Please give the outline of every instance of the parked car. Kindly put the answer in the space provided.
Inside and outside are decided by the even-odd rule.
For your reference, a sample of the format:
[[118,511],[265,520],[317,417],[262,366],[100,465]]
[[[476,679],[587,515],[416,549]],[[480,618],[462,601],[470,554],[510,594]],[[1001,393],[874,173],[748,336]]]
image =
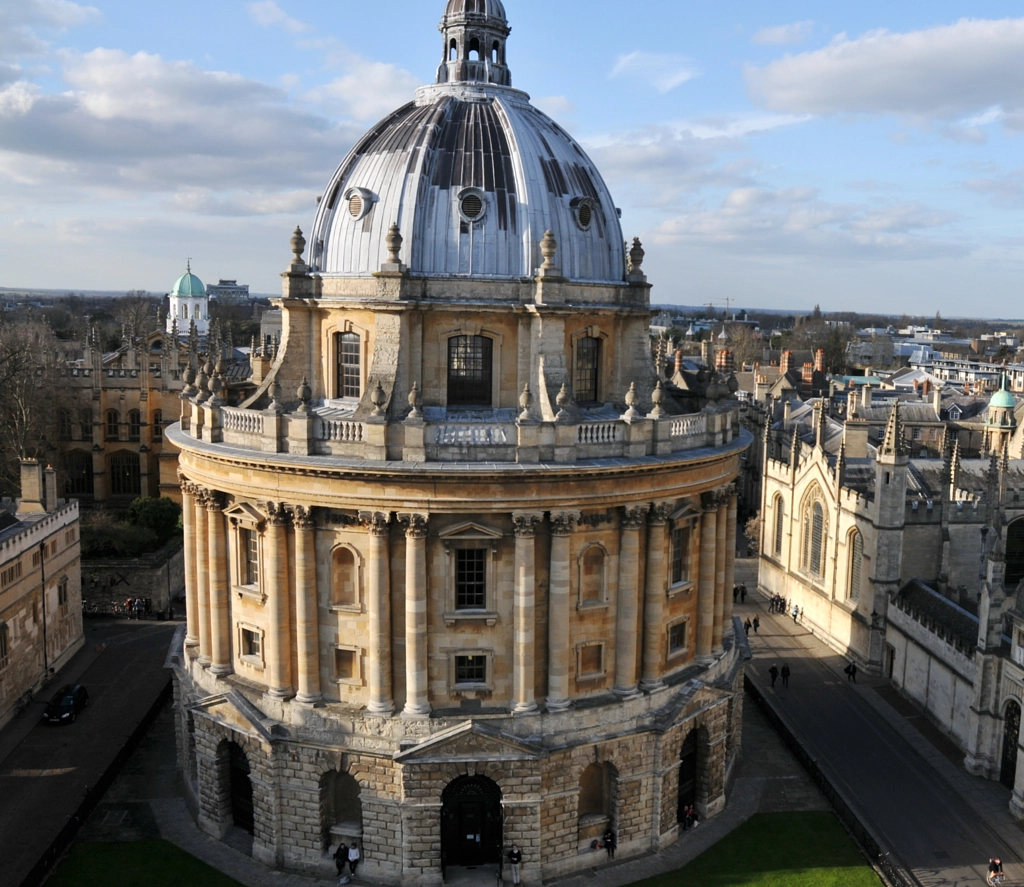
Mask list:
[[76,720],[78,713],[88,706],[89,698],[86,688],[82,685],[73,685],[69,684],[60,689],[51,699],[44,713],[44,720],[53,723],[72,723]]

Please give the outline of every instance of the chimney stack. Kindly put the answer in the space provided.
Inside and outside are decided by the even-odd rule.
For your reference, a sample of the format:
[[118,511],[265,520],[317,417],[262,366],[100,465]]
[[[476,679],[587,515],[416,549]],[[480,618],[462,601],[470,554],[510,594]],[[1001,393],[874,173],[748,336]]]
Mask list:
[[784,351],[781,356],[779,365],[781,374],[786,374],[793,368],[792,365],[793,355],[792,351]]
[[36,460],[21,460],[21,497],[18,509],[18,514],[39,514],[46,513],[43,471],[42,465]]
[[58,506],[57,485],[57,474],[53,467],[48,465],[43,474],[43,504],[44,508],[47,513],[52,513],[56,511]]
[[871,408],[872,406],[873,392],[870,385],[864,385],[861,390],[861,406],[866,409]]
[[813,367],[816,372],[825,373],[825,353],[823,349],[816,349],[814,357],[814,363]]

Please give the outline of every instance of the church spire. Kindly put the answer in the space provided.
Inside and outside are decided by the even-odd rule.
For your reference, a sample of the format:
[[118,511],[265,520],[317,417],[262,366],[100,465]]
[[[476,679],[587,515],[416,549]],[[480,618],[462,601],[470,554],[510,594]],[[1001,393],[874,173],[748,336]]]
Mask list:
[[879,455],[888,456],[901,456],[906,455],[906,447],[903,432],[903,426],[899,416],[899,401],[895,401],[889,416],[882,443],[878,450]]
[[437,76],[437,83],[484,83],[511,87],[511,74],[506,62],[506,42],[511,30],[501,0],[449,0],[439,28],[444,36],[444,54]]

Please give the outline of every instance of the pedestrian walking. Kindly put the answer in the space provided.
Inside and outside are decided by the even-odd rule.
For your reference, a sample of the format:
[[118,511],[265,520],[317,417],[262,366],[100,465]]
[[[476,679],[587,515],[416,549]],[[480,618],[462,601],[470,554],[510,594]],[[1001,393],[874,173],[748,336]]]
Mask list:
[[734,604],[739,598],[739,586],[734,586],[733,592]]
[[794,605],[792,609],[792,616],[795,625],[797,623],[800,613],[800,609],[798,606]]
[[745,583],[741,583],[740,588],[740,595],[741,603],[745,603],[745,601],[747,594],[747,589]]
[[752,622],[752,626],[755,634],[757,636],[760,623],[758,616],[755,615]]
[[356,841],[354,841],[348,850],[348,860],[350,875],[353,879],[355,877],[357,866],[359,865],[361,858],[360,850]]
[[513,885],[519,885],[521,882],[521,872],[522,852],[514,842],[507,856],[510,863],[512,873]]
[[751,620],[748,616],[744,623],[744,631],[746,636],[750,636],[749,635],[752,625]]
[[615,855],[616,841],[615,835],[613,830],[610,826],[604,834],[602,841],[605,848],[609,859],[613,860]]
[[800,606],[799,614],[799,618],[801,623],[804,617],[804,608]]
[[856,683],[856,675],[858,670],[855,662],[851,661],[848,665],[845,670],[849,681]]
[[784,663],[782,667],[780,672],[782,680],[783,687],[788,688],[789,686],[789,680],[791,673],[790,669],[787,663]]
[[987,880],[988,884],[993,885],[1001,883],[1004,877],[1003,866],[999,857],[989,859]]
[[779,676],[779,670],[776,665],[773,664],[771,668],[768,671],[771,681],[771,687],[774,688],[777,680]]
[[334,858],[339,879],[339,883],[342,883],[344,878],[344,869],[348,859],[348,847],[343,841],[335,851]]

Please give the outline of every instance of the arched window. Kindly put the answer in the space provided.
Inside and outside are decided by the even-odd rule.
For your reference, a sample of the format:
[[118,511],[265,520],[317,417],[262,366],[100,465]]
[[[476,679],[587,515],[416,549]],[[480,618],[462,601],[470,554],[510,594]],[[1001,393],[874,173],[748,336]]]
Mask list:
[[67,497],[94,495],[93,460],[92,454],[75,449],[67,454],[64,461],[67,479],[65,488]]
[[79,418],[80,426],[80,435],[82,441],[92,441],[93,433],[93,413],[91,408],[83,408],[80,412]]
[[130,410],[128,414],[129,438],[130,441],[139,441],[141,437],[141,414],[139,410]]
[[479,39],[474,37],[470,41],[468,58],[472,61],[476,61],[480,59],[480,44]]
[[162,427],[163,419],[161,410],[157,410],[153,412],[152,427],[152,439],[155,441],[162,441],[163,437],[163,429]]
[[802,566],[805,571],[820,578],[824,573],[824,555],[826,532],[824,509],[820,501],[816,500],[812,503],[809,503],[804,514],[803,527]]
[[449,50],[449,61],[456,61],[458,56],[458,48],[457,41],[453,38],[450,43]]
[[141,495],[141,483],[140,460],[138,453],[123,451],[111,454],[109,462],[111,494],[115,496],[130,496],[137,497]]
[[62,440],[70,440],[72,437],[72,424],[70,411],[63,409],[59,413],[59,435]]
[[594,337],[585,337],[578,340],[576,344],[573,384],[575,397],[578,403],[596,403],[599,399],[599,388],[601,359],[601,343],[599,339]]
[[181,319],[188,319],[188,310],[186,305],[182,304],[180,307],[180,315]]
[[348,332],[336,334],[337,374],[336,390],[338,397],[347,398],[359,398],[362,394],[361,353],[362,344],[360,336],[356,333]]
[[585,768],[580,777],[578,805],[578,837],[581,842],[600,839],[606,830],[613,825],[617,776],[615,767],[609,763],[594,763]]
[[352,839],[362,839],[361,788],[357,780],[351,775],[344,772],[331,771],[324,774],[320,782],[320,808],[322,812],[321,824],[324,849],[329,849],[332,845],[332,833],[350,845]]
[[492,47],[491,60],[493,64],[497,64],[499,61],[499,43],[495,42]]
[[849,579],[848,596],[851,601],[858,601],[860,596],[862,571],[863,551],[863,536],[855,530],[850,533],[848,544],[849,552]]
[[467,406],[490,407],[492,403],[493,344],[491,339],[481,336],[454,336],[448,340],[448,406]]
[[776,557],[780,557],[783,549],[783,540],[785,508],[784,501],[782,496],[776,496],[774,502],[774,517],[775,515],[773,546],[773,550]]
[[335,549],[332,555],[332,574],[331,578],[332,604],[339,606],[351,606],[359,603],[358,572],[358,565],[353,551],[345,547],[340,547]]
[[118,440],[120,436],[120,416],[117,410],[108,410],[106,414],[106,438],[109,440]]
[[201,311],[200,307],[197,303],[193,309],[193,317],[198,320],[201,319]]
[[599,545],[594,544],[587,548],[580,559],[580,604],[588,604],[601,603],[605,602],[605,579],[606,561],[604,549]]

